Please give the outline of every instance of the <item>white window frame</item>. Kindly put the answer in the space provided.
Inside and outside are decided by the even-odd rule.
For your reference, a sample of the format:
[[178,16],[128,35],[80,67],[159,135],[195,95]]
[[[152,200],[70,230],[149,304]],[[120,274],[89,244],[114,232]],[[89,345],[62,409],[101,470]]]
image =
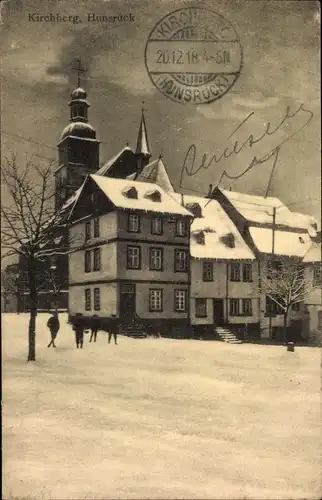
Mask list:
[[139,215],[130,213],[128,215],[128,232],[135,233],[139,233],[140,231],[140,219]]
[[187,250],[177,249],[175,249],[175,255],[174,253],[175,261],[175,272],[186,272],[188,269],[188,254]]
[[100,247],[93,249],[93,271],[100,271],[101,265],[101,251]]
[[195,301],[195,314],[196,318],[207,318],[207,299],[205,298],[196,298]]
[[185,237],[187,233],[186,228],[186,223],[185,219],[178,219],[176,222],[176,236]]
[[230,281],[236,282],[240,282],[241,280],[241,267],[239,262],[232,262],[230,265]]
[[[252,299],[250,298],[244,298],[246,299],[242,299],[242,314],[245,316],[251,316],[253,315],[252,304]],[[247,308],[246,305],[246,304],[248,304]]]
[[253,273],[252,264],[250,263],[244,263],[243,266],[243,274],[242,276],[243,282],[247,282],[249,283],[253,281]]
[[229,315],[232,316],[240,316],[240,300],[235,298],[230,298],[229,303]]
[[203,261],[202,269],[203,277],[203,281],[208,282],[212,282],[214,279],[214,275],[213,268],[214,270],[213,262],[211,261]]
[[186,312],[187,310],[187,290],[183,290],[177,289],[174,292],[174,308],[176,312]]
[[93,293],[94,310],[96,311],[100,311],[101,305],[100,288],[94,288]]
[[127,269],[140,269],[141,267],[141,248],[137,246],[128,245],[127,248]]
[[87,273],[91,272],[92,270],[92,255],[91,257],[92,252],[90,250],[86,250],[84,254],[84,272]]
[[163,270],[163,248],[157,247],[154,247],[150,248],[150,270],[154,270],[159,271]]
[[162,312],[163,310],[163,290],[161,289],[149,289],[149,311],[152,312]]
[[91,300],[91,289],[89,288],[85,288],[84,293],[85,307],[85,311],[90,311],[92,307]]
[[91,222],[90,220],[85,222],[85,241],[87,241],[91,239]]
[[151,234],[158,235],[162,235],[163,233],[163,221],[161,217],[153,217],[151,223]]

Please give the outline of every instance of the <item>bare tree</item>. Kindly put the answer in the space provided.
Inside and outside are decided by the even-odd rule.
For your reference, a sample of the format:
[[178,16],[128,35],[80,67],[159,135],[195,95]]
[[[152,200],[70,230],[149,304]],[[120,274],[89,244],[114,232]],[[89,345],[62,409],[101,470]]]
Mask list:
[[316,286],[313,282],[309,282],[306,278],[305,267],[300,259],[280,256],[270,256],[265,259],[259,287],[261,293],[267,297],[274,310],[280,311],[284,319],[283,323],[284,327],[284,340],[287,341],[287,332],[289,312],[291,308],[294,304],[298,304],[304,301],[311,293]]
[[[15,155],[5,159],[5,164],[1,166],[2,187],[5,191],[2,196],[1,213],[2,222],[1,229],[2,257],[18,255],[21,262],[25,265],[27,286],[30,297],[30,314],[28,334],[28,361],[36,361],[36,320],[39,288],[37,278],[41,264],[45,259],[53,255],[70,253],[70,244],[64,209],[55,213],[54,204],[54,191],[52,171],[52,165],[39,166],[27,161],[25,167],[18,166]],[[73,252],[78,248],[73,244]]]

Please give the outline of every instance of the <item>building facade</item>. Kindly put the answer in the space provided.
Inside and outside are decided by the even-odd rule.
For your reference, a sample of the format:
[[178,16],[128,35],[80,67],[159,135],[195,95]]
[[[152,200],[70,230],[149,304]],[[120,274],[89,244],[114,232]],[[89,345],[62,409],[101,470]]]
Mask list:
[[176,327],[184,328],[189,326],[189,292],[190,282],[189,249],[189,230],[191,214],[158,186],[154,184],[95,176],[90,176],[86,182],[70,217],[71,226],[70,230],[71,238],[77,241],[77,235],[85,233],[86,244],[69,255],[69,312],[71,317],[80,313],[88,319],[94,314],[106,320],[113,318],[123,324],[139,323],[157,330],[161,333]]

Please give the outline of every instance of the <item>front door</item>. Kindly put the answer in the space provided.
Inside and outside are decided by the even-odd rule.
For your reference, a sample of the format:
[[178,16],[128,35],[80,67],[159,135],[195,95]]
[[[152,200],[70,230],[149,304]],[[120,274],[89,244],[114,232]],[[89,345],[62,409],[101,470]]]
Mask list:
[[121,284],[120,287],[119,308],[120,320],[126,322],[130,322],[134,318],[136,306],[135,305],[135,284]]
[[223,299],[213,299],[213,319],[214,325],[219,326],[224,324],[225,323],[224,316],[224,306]]

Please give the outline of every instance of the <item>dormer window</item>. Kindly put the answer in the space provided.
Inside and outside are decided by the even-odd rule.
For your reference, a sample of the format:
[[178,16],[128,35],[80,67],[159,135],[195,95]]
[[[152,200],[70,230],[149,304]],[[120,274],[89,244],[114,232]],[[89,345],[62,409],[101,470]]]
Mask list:
[[122,191],[122,194],[128,198],[133,199],[138,199],[138,193],[135,187],[133,186],[128,188],[127,188]]
[[194,234],[195,238],[195,239],[198,244],[205,245],[205,233],[202,231],[199,232]]
[[185,205],[185,208],[189,211],[197,218],[201,218],[202,216],[202,211],[201,206],[197,203],[189,203]]
[[228,233],[220,238],[221,242],[227,247],[230,248],[234,248],[235,246],[235,238],[233,234],[232,233]]
[[149,199],[155,202],[161,202],[161,193],[159,191],[155,190],[156,191],[151,191],[147,193],[146,193],[144,197]]

